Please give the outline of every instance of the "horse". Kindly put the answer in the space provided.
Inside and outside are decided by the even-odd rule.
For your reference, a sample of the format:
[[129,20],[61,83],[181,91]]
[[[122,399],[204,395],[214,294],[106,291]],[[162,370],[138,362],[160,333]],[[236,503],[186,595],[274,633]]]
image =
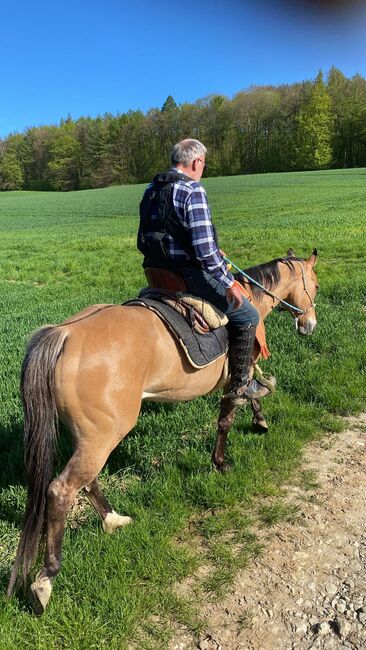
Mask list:
[[[136,424],[142,401],[171,402],[190,400],[228,386],[229,376],[227,358],[225,354],[203,369],[195,369],[188,362],[179,344],[159,317],[150,310],[136,306],[102,304],[90,306],[58,325],[47,325],[35,332],[29,341],[21,370],[21,390],[24,414],[25,461],[27,484],[27,501],[19,543],[8,589],[10,597],[17,582],[25,583],[37,556],[40,543],[45,540],[44,564],[31,585],[32,606],[35,613],[42,614],[50,598],[54,579],[60,570],[61,550],[66,516],[79,490],[83,489],[102,521],[102,528],[109,533],[130,523],[131,519],[115,512],[102,492],[98,482],[98,475],[112,451]],[[318,285],[314,267],[317,257],[316,248],[307,260],[295,256],[291,250],[286,256],[249,269],[252,279],[263,283],[269,293],[264,292],[251,283],[247,286],[262,320],[283,300],[288,301],[302,313],[296,320],[298,333],[309,336],[317,325],[314,300]],[[221,471],[226,470],[225,455],[226,440],[237,406],[224,396],[221,401],[216,441],[212,456],[214,466]],[[59,476],[53,477],[54,451],[58,436],[59,420],[71,431],[75,447],[72,456]],[[266,426],[258,399],[252,403],[254,423],[265,431]],[[248,281],[238,275],[238,280],[243,284]]]

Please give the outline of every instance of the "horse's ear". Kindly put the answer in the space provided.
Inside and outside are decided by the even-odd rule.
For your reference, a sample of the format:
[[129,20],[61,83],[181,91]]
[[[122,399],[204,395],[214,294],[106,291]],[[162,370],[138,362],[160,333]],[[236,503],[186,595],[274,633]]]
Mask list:
[[317,250],[315,247],[312,254],[309,258],[309,262],[312,267],[315,266],[315,265],[317,261]]
[[295,254],[292,248],[290,248],[287,252],[287,257],[294,257],[295,255]]

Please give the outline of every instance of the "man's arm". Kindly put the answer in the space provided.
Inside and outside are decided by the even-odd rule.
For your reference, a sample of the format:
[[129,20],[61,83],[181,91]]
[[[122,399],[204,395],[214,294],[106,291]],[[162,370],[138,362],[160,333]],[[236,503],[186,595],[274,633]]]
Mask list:
[[215,240],[210,211],[207,200],[206,192],[203,187],[199,186],[192,189],[187,199],[186,208],[186,217],[192,244],[197,260],[201,263],[202,267],[223,285],[226,290],[232,287],[234,282],[234,276],[226,269],[226,264],[219,251]]

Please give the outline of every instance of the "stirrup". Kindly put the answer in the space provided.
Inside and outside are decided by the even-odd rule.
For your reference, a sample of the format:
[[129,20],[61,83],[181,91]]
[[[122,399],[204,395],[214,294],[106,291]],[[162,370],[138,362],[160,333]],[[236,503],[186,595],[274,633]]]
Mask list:
[[276,386],[276,378],[268,373],[263,372],[257,363],[254,366],[254,375],[259,382],[268,388],[270,393],[272,394],[275,392]]
[[253,378],[244,392],[244,395],[250,399],[260,399],[270,394],[270,388],[266,385],[260,379]]
[[224,397],[226,397],[233,401],[236,406],[243,405],[249,400],[256,399],[260,399],[270,394],[271,390],[258,379],[252,379],[247,386],[242,386],[225,394]]

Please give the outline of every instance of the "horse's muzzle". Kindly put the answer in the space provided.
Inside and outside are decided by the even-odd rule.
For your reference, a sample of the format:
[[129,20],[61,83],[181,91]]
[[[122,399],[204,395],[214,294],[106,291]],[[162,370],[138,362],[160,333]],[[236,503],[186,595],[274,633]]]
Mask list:
[[317,324],[317,322],[315,318],[308,318],[305,322],[301,323],[299,321],[298,326],[298,331],[300,335],[307,336],[311,335],[314,331]]

